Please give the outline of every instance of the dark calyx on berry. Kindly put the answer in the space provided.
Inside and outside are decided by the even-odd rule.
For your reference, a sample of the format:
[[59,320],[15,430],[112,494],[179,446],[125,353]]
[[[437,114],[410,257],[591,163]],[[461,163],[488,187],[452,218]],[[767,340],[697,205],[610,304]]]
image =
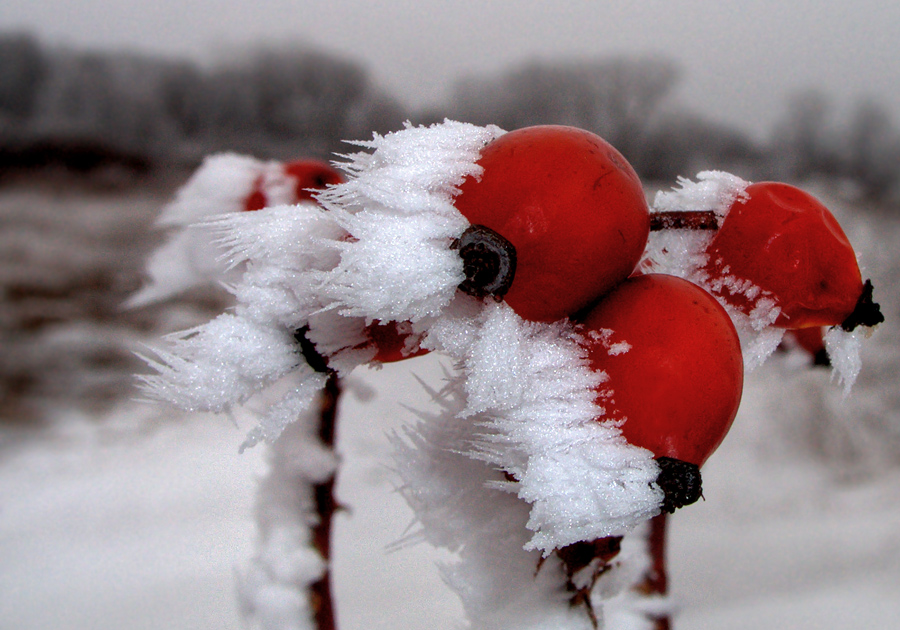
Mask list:
[[864,326],[871,327],[883,322],[884,318],[879,305],[873,301],[873,286],[871,280],[866,280],[864,284],[863,290],[854,310],[844,321],[841,326],[846,332],[851,332],[859,326]]
[[516,269],[516,251],[514,246],[500,234],[482,225],[472,225],[454,242],[453,247],[457,249],[462,260],[466,278],[458,288],[467,294],[480,299],[490,295],[499,301],[506,294],[512,284]]
[[662,506],[663,511],[671,514],[677,509],[694,503],[702,497],[702,483],[700,470],[697,465],[670,457],[657,457],[656,461],[660,469],[660,473],[655,483],[663,490],[665,496]]
[[332,369],[329,367],[327,359],[319,353],[314,345],[307,336],[309,329],[308,325],[294,331],[294,338],[297,342],[300,348],[300,352],[311,368],[316,372],[326,374],[331,373]]

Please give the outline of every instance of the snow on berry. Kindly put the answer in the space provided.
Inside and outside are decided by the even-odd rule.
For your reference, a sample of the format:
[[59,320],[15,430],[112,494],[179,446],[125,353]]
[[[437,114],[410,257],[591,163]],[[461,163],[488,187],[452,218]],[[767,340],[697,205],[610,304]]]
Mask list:
[[834,217],[819,201],[798,188],[775,182],[751,184],[725,172],[709,171],[698,174],[696,183],[679,177],[680,189],[657,193],[653,213],[676,213],[688,211],[713,211],[719,230],[666,229],[652,232],[641,269],[684,277],[710,291],[728,311],[740,334],[746,369],[751,370],[762,364],[778,348],[786,329],[827,325],[829,341],[826,345],[836,376],[848,393],[860,369],[860,335],[850,332],[858,325],[868,330],[882,320],[878,305],[872,302],[872,283],[862,282],[855,252]]
[[745,192],[750,183],[725,171],[703,171],[697,174],[695,182],[680,176],[677,181],[679,188],[668,191],[659,191],[654,200],[653,209],[658,212],[667,211],[705,211],[712,210],[721,224],[731,206],[736,202],[746,200],[747,196]]
[[496,126],[481,127],[457,122],[448,121],[429,127],[407,127],[400,131],[353,144],[373,150],[346,156],[349,161],[341,166],[350,176],[349,181],[318,195],[319,202],[334,215],[336,221],[351,237],[334,244],[341,252],[341,262],[322,278],[323,290],[342,315],[360,316],[387,321],[416,321],[424,317],[437,315],[448,305],[464,278],[462,260],[449,246],[469,225],[453,204],[453,199],[466,176],[478,176],[480,169],[475,163],[482,148],[504,132]]
[[[284,451],[283,434],[310,447],[289,465],[313,467],[302,476],[307,484],[334,473],[333,454],[310,443],[310,431],[294,424],[310,417],[326,380],[364,365],[434,351],[451,357],[455,367],[444,391],[435,394],[442,413],[426,419],[395,442],[403,495],[417,513],[424,539],[459,553],[459,562],[445,572],[478,627],[590,628],[591,616],[572,609],[565,589],[576,577],[563,571],[559,550],[577,543],[627,535],[660,512],[664,494],[657,481],[660,470],[652,452],[628,442],[597,392],[610,386],[607,373],[591,366],[582,329],[567,319],[529,322],[500,298],[474,296],[459,290],[467,275],[457,243],[471,225],[454,204],[463,183],[481,178],[481,150],[506,133],[500,129],[449,121],[425,127],[412,127],[354,144],[366,150],[342,157],[346,180],[315,195],[315,202],[289,200],[245,213],[223,206],[271,180],[264,192],[267,202],[297,192],[258,163],[233,155],[209,160],[162,218],[166,223],[201,220],[205,248],[216,249],[217,280],[235,269],[229,288],[236,300],[233,309],[204,325],[174,336],[148,362],[157,373],[143,377],[148,395],[190,409],[224,411],[266,391],[266,408],[241,448],[265,441]],[[760,364],[777,346],[784,329],[773,326],[780,312],[772,297],[747,280],[707,272],[710,231],[670,229],[651,233],[642,269],[681,276],[713,292],[738,292],[755,306],[746,312],[720,299],[738,329],[747,369]],[[247,606],[261,614],[303,616],[305,608],[290,598],[320,571],[309,557],[282,571],[275,556],[306,557],[304,533],[290,524],[271,528],[248,582]],[[746,202],[748,183],[728,173],[703,172],[696,182],[679,179],[680,190],[658,194],[653,212],[684,210],[712,211],[720,225],[734,205]],[[628,587],[646,567],[646,554],[635,553],[633,562],[623,555],[612,569],[586,582],[599,599],[628,600]],[[612,356],[631,353],[633,340],[597,329],[592,340]],[[830,333],[824,339],[829,351],[856,347],[855,337]],[[846,388],[859,370],[851,358],[836,366]],[[270,483],[278,484],[291,475],[277,470]],[[291,389],[273,398],[290,375]]]
[[470,455],[506,472],[515,480],[503,485],[531,505],[529,547],[544,552],[581,540],[622,533],[658,512],[662,493],[653,483],[659,470],[648,451],[627,444],[616,425],[597,421],[604,411],[594,403],[594,390],[604,374],[590,370],[570,324],[527,322],[502,303],[476,300],[456,290],[463,278],[461,260],[450,244],[469,226],[453,206],[453,197],[464,178],[478,175],[479,149],[504,132],[496,127],[481,127],[448,121],[431,127],[411,127],[361,144],[373,152],[353,154],[344,167],[350,178],[317,196],[325,210],[302,204],[231,215],[211,222],[231,264],[245,264],[244,275],[232,289],[237,301],[234,311],[178,339],[152,364],[159,374],[145,378],[150,395],[194,409],[222,410],[240,403],[289,372],[298,371],[303,385],[269,410],[247,441],[275,440],[295,413],[302,413],[306,404],[296,392],[315,392],[314,371],[302,360],[298,334],[326,359],[350,357],[338,366],[345,372],[373,357],[360,351],[363,327],[374,320],[410,322],[425,348],[445,353],[459,363],[462,376],[454,381],[467,401],[461,420],[472,427]]
[[[754,301],[755,306],[750,313],[743,312],[724,300],[719,299],[731,318],[740,336],[745,369],[751,371],[761,365],[777,348],[785,331],[772,326],[779,313],[776,303],[750,282],[733,277],[711,278],[705,267],[708,261],[707,250],[714,236],[714,230],[666,229],[651,232],[641,267],[644,271],[674,275],[689,280],[716,295],[724,291],[741,294]],[[751,184],[736,176],[720,171],[706,171],[698,173],[696,182],[680,176],[677,189],[657,192],[651,213],[694,211],[713,211],[717,224],[721,225],[733,204],[747,201],[746,188]]]
[[168,231],[167,239],[147,261],[148,283],[126,301],[128,307],[137,307],[167,299],[197,286],[236,280],[240,275],[221,256],[205,223],[213,217],[310,200],[309,186],[321,187],[341,180],[339,174],[323,162],[304,160],[285,164],[277,161],[263,161],[252,157],[230,153],[208,156],[183,187],[177,192],[174,200],[164,207],[157,221],[157,227]]
[[[506,303],[485,302],[477,312],[435,321],[423,344],[439,348],[451,348],[463,375],[450,383],[461,391],[465,405],[458,416],[471,427],[469,454],[507,473],[512,480],[500,484],[533,506],[527,526],[534,534],[526,547],[549,554],[552,550],[575,542],[623,533],[658,512],[662,494],[653,484],[659,471],[649,451],[628,444],[615,424],[596,421],[605,411],[595,403],[595,388],[603,382],[606,374],[591,370],[572,324],[564,321],[549,323],[523,321]],[[471,298],[462,296],[459,301],[472,303]]]

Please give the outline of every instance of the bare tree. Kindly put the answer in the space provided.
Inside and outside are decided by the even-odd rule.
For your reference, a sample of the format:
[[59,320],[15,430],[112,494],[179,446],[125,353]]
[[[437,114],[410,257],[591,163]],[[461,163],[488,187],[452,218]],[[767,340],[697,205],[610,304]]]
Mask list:
[[631,160],[638,158],[649,127],[661,104],[677,81],[678,72],[673,63],[663,59],[649,57],[549,63],[532,63],[495,78],[471,78],[461,81],[456,88],[451,109],[455,116],[478,123],[492,122],[509,129],[538,124],[567,124],[591,130],[609,141]]
[[875,201],[883,201],[899,188],[900,182],[900,135],[890,115],[884,106],[867,99],[858,104],[849,122],[846,137],[847,154],[846,152],[847,173],[858,183],[865,198]]
[[37,92],[46,70],[46,62],[40,45],[32,36],[25,34],[0,34],[0,120],[5,119],[21,121],[30,116],[33,110],[37,96]]
[[729,170],[748,179],[755,179],[766,167],[765,153],[740,131],[723,125],[713,123],[693,113],[685,111],[674,111],[659,116],[647,134],[639,161],[635,163],[635,167],[644,179],[670,183],[680,176],[690,177],[703,170]]
[[803,180],[818,174],[835,175],[839,168],[838,150],[835,144],[835,135],[834,125],[831,119],[831,104],[829,98],[817,90],[806,90],[793,95],[788,99],[785,114],[775,125],[772,144],[774,169],[780,177],[791,180]]

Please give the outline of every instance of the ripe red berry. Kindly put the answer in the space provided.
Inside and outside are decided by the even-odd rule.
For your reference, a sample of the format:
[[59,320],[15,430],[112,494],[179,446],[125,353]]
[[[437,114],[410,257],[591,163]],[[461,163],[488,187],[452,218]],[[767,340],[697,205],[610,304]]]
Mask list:
[[252,191],[244,200],[244,211],[256,211],[265,208],[268,204],[268,198],[263,190],[264,184],[264,177],[261,175],[255,179]]
[[343,176],[335,169],[325,162],[314,160],[297,160],[285,164],[284,170],[287,175],[295,180],[295,194],[297,201],[312,200],[316,190],[322,190],[331,185],[336,185],[344,182]]
[[[484,168],[481,178],[469,177],[463,184],[454,204],[473,226],[485,226],[510,243],[515,251],[514,278],[503,299],[523,318],[538,321],[553,321],[571,315],[584,308],[626,278],[636,266],[645,247],[649,231],[649,211],[640,180],[625,158],[603,139],[585,130],[562,126],[535,126],[506,133],[485,147],[477,163]],[[477,275],[478,265],[467,265]]]
[[709,259],[705,268],[718,295],[749,315],[755,304],[742,293],[732,293],[727,285],[718,289],[717,280],[732,277],[740,281],[747,280],[767,293],[781,310],[774,325],[791,329],[842,324],[855,309],[864,287],[854,250],[840,226],[829,210],[811,195],[793,186],[774,182],[760,182],[747,187],[748,200],[735,202],[708,247]]
[[743,365],[738,334],[726,311],[710,294],[687,280],[662,274],[649,274],[628,278],[589,311],[583,320],[583,332],[590,362],[593,367],[608,374],[609,380],[600,386],[598,402],[608,413],[602,418],[622,421],[621,430],[630,443],[649,449],[657,458],[666,457],[701,466],[723,440],[738,410],[743,386]]
[[[317,160],[297,160],[284,164],[282,171],[293,181],[293,203],[312,200],[316,190],[323,190],[329,185],[335,185],[343,182],[344,180],[340,173],[328,164]],[[266,178],[263,174],[255,180],[253,190],[244,200],[244,211],[254,211],[262,209],[268,206],[270,201],[266,191]]]

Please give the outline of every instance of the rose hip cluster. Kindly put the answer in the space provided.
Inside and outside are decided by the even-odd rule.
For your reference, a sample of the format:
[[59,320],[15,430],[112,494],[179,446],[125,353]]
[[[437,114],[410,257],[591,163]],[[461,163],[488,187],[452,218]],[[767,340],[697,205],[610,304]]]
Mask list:
[[[727,277],[766,293],[781,311],[773,325],[787,329],[879,323],[881,315],[871,300],[871,283],[863,284],[853,248],[831,213],[809,194],[785,184],[767,182],[750,185],[717,226],[714,216],[707,228],[719,227],[709,245],[706,270],[712,285],[723,287],[715,295],[683,278],[637,271],[651,228],[651,216],[640,179],[624,157],[602,138],[584,130],[561,126],[536,126],[507,133],[486,146],[479,161],[483,175],[465,180],[454,204],[472,225],[457,243],[467,276],[460,289],[474,296],[502,299],[523,319],[547,322],[569,317],[575,323],[591,367],[609,375],[597,391],[597,400],[630,443],[651,450],[661,467],[658,483],[667,495],[662,509],[670,512],[700,498],[700,468],[725,437],[737,413],[744,381],[739,334],[721,301],[749,314],[752,304],[739,292],[728,291]],[[669,216],[665,218],[676,227],[682,218]]]
[[[583,129],[547,124],[508,132],[484,146],[478,161],[482,174],[465,179],[453,204],[471,225],[452,245],[461,257],[466,277],[458,289],[479,299],[502,300],[523,319],[539,322],[572,320],[590,367],[608,376],[596,390],[596,401],[606,412],[598,421],[614,420],[629,443],[651,450],[661,470],[657,483],[665,492],[665,512],[696,501],[701,493],[699,469],[725,438],[740,405],[744,371],[739,335],[725,305],[750,316],[762,294],[779,310],[773,325],[796,332],[800,338],[827,326],[875,325],[882,319],[869,282],[863,283],[853,247],[830,212],[812,196],[788,184],[769,182],[751,184],[727,211],[650,213],[641,180],[624,157],[605,140]],[[717,230],[707,247],[704,287],[679,277],[639,271],[651,229],[685,228]],[[391,362],[423,354],[407,323],[373,321],[364,331],[376,352],[374,361]],[[298,163],[292,173],[305,188],[319,188],[342,181],[339,174],[321,165]],[[311,360],[328,365],[306,341]],[[265,201],[255,199],[246,209],[265,206]]]

